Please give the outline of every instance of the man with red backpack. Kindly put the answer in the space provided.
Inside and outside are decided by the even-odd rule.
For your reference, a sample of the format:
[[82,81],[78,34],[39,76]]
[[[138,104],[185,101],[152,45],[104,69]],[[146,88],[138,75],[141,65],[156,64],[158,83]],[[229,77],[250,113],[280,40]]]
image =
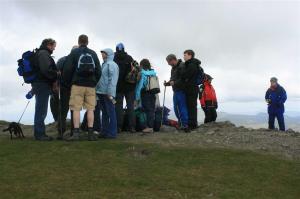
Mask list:
[[203,85],[204,86],[202,94],[200,100],[201,106],[205,114],[204,124],[205,123],[207,123],[216,121],[217,115],[216,109],[218,108],[218,104],[216,94],[214,88],[211,83],[211,82],[213,78],[209,75],[206,74]]

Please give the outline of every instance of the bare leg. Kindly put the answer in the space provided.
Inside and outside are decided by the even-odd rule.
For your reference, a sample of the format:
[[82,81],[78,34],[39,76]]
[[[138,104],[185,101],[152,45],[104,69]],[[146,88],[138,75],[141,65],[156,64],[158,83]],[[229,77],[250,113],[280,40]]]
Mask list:
[[79,128],[80,120],[80,111],[77,111],[73,110],[73,120],[74,128],[78,128],[77,129]]
[[88,128],[93,128],[94,120],[94,111],[89,110],[88,109],[87,114]]

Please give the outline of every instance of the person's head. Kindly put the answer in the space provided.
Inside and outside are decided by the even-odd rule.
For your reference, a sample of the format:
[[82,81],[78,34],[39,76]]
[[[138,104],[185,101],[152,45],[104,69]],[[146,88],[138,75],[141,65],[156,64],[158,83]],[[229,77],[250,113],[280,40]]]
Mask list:
[[102,59],[105,60],[106,60],[108,56],[106,52],[105,51],[101,51]]
[[184,53],[184,60],[187,61],[193,58],[194,58],[195,54],[193,50],[189,49],[190,50],[185,50]]
[[172,66],[172,67],[177,65],[178,61],[175,55],[173,54],[169,54],[166,58],[167,63],[171,66]]
[[149,60],[147,59],[142,59],[140,62],[140,67],[145,70],[150,70],[151,69],[151,65]]
[[270,79],[271,87],[277,87],[278,83],[278,79],[275,77],[273,77]]
[[44,39],[41,44],[40,48],[44,48],[51,52],[52,53],[55,49],[56,45],[56,41],[54,39],[48,38],[46,39]]
[[116,45],[116,52],[125,52],[125,47],[123,43],[120,43]]
[[210,75],[206,74],[206,80],[210,83],[211,83],[213,79]]
[[88,36],[83,34],[79,36],[78,39],[78,45],[81,46],[87,46],[88,44]]

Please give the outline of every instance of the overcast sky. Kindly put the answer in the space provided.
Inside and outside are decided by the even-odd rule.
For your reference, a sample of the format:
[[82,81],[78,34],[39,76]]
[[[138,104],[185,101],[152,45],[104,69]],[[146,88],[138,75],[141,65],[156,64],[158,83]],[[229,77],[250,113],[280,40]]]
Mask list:
[[[90,41],[90,47],[99,53],[100,49],[108,47],[114,49],[117,42],[123,42],[128,53],[138,60],[149,58],[158,74],[161,82],[168,79],[170,74],[170,68],[164,60],[167,55],[172,52],[182,59],[184,49],[194,49],[196,57],[202,61],[202,66],[206,72],[215,78],[213,82],[219,102],[219,111],[234,113],[253,114],[266,111],[266,105],[264,101],[264,94],[269,85],[270,76],[276,76],[287,91],[288,95],[286,109],[291,115],[295,112],[300,112],[300,1],[182,1],[73,1],[69,0],[55,1],[23,1],[1,0],[0,33],[1,37],[0,50],[0,107],[0,119],[17,120],[26,104],[25,94],[31,89],[29,85],[22,86],[22,78],[18,77],[16,70],[18,60],[24,51],[38,47],[43,39],[51,37],[57,41],[57,47],[54,53],[55,60],[69,53],[71,48],[76,42],[79,34],[88,34]],[[32,99],[23,121],[30,124],[33,120],[34,99]],[[172,91],[168,88],[166,100],[167,104],[171,108],[172,100]],[[52,117],[49,111],[47,122],[51,121]]]

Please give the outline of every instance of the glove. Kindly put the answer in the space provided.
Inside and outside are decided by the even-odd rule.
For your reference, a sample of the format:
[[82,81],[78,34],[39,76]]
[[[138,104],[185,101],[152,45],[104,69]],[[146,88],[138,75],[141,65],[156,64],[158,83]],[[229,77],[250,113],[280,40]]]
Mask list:
[[215,107],[217,110],[218,108],[218,102],[216,102]]
[[164,82],[164,86],[171,86],[170,82]]

